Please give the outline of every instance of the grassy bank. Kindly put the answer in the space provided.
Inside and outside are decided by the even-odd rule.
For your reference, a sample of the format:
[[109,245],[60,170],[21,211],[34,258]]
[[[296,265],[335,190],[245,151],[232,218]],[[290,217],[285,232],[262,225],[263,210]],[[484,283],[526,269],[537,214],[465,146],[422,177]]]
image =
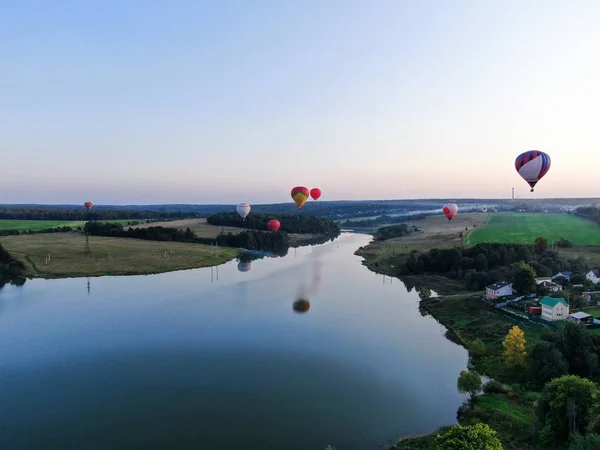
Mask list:
[[[50,278],[85,276],[149,274],[217,265],[232,259],[240,252],[235,249],[220,247],[216,256],[213,248],[204,245],[174,242],[162,242],[123,238],[114,238],[90,236],[91,254],[84,254],[85,238],[81,233],[48,233],[50,234],[10,236],[0,238],[1,244],[14,256],[25,263],[27,268],[27,277]],[[50,261],[46,266],[46,258],[50,254]]]

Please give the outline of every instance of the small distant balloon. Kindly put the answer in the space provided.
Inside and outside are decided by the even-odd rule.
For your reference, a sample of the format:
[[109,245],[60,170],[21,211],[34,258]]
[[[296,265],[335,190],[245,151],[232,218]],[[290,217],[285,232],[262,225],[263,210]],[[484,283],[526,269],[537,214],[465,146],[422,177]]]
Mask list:
[[321,190],[318,188],[314,188],[310,190],[310,195],[315,201],[319,199],[321,195]]
[[533,192],[535,186],[548,171],[551,165],[551,160],[549,155],[539,150],[531,150],[523,153],[518,156],[515,161],[515,167],[520,176],[529,184],[531,188],[530,192]]
[[237,267],[240,272],[246,272],[250,271],[251,267],[251,262],[244,262],[240,261],[237,266]]
[[278,220],[274,219],[268,221],[267,226],[268,229],[273,232],[277,232],[278,231],[280,227],[280,223]]
[[247,203],[240,203],[236,208],[236,210],[243,220],[250,212],[251,208],[249,204]]
[[93,204],[91,201],[88,201],[84,203],[84,207],[88,210],[90,210],[92,208]]
[[291,191],[291,196],[298,207],[298,208],[302,208],[302,207],[309,197],[310,194],[309,189],[303,186],[295,186]]
[[309,311],[310,307],[310,303],[308,299],[297,299],[293,304],[293,310],[298,313],[305,313]]
[[444,215],[448,218],[449,221],[453,219],[457,213],[458,209],[457,205],[453,203],[450,203],[443,206],[443,211]]

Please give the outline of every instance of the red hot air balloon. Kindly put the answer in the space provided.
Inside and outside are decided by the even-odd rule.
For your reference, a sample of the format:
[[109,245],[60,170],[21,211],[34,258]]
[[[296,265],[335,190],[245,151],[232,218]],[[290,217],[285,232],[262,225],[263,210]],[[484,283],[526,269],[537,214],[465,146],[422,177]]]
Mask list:
[[271,231],[276,232],[278,231],[280,227],[280,223],[278,220],[272,219],[273,220],[269,220],[267,224],[267,228]]
[[458,206],[456,204],[452,203],[451,204],[447,204],[443,206],[443,212],[450,222],[455,216],[458,210]]
[[310,190],[310,195],[314,200],[318,200],[320,198],[321,194],[321,190],[318,188],[314,188]]
[[84,206],[88,209],[86,210],[90,210],[93,205],[94,204],[90,201],[88,201],[84,203]]

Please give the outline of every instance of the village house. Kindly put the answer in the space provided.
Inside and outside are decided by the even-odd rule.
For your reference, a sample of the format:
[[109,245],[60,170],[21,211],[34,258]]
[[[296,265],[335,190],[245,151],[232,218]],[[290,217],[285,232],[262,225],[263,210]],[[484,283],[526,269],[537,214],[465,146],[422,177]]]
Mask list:
[[591,315],[584,312],[578,312],[570,314],[567,320],[586,325],[594,323],[594,319]]
[[562,277],[569,281],[570,281],[572,272],[570,271],[566,271],[562,272],[558,272],[557,274],[553,275],[551,279],[554,280],[558,278]]
[[539,277],[535,278],[535,283],[539,285],[541,283],[545,281],[549,281],[549,282],[553,279],[550,277]]
[[537,282],[538,286],[548,289],[550,291],[555,292],[560,291],[564,288],[560,285],[551,281],[544,280],[543,282],[538,283]]
[[598,284],[598,283],[600,280],[600,271],[597,269],[592,269],[587,273],[586,278],[594,284]]
[[542,308],[541,318],[545,320],[552,321],[558,321],[565,320],[569,315],[569,305],[565,299],[561,298],[544,297],[540,300],[539,304]]
[[512,295],[513,293],[512,283],[505,281],[500,281],[492,284],[486,287],[486,297],[490,299],[495,299],[506,296]]

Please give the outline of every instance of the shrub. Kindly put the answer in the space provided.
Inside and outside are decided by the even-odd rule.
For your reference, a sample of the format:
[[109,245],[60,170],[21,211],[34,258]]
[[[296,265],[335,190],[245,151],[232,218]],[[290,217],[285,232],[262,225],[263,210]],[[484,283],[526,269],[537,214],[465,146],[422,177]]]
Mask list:
[[495,393],[500,394],[506,394],[510,391],[509,390],[506,386],[499,382],[495,380],[491,380],[484,384],[483,391],[487,394],[491,394]]

